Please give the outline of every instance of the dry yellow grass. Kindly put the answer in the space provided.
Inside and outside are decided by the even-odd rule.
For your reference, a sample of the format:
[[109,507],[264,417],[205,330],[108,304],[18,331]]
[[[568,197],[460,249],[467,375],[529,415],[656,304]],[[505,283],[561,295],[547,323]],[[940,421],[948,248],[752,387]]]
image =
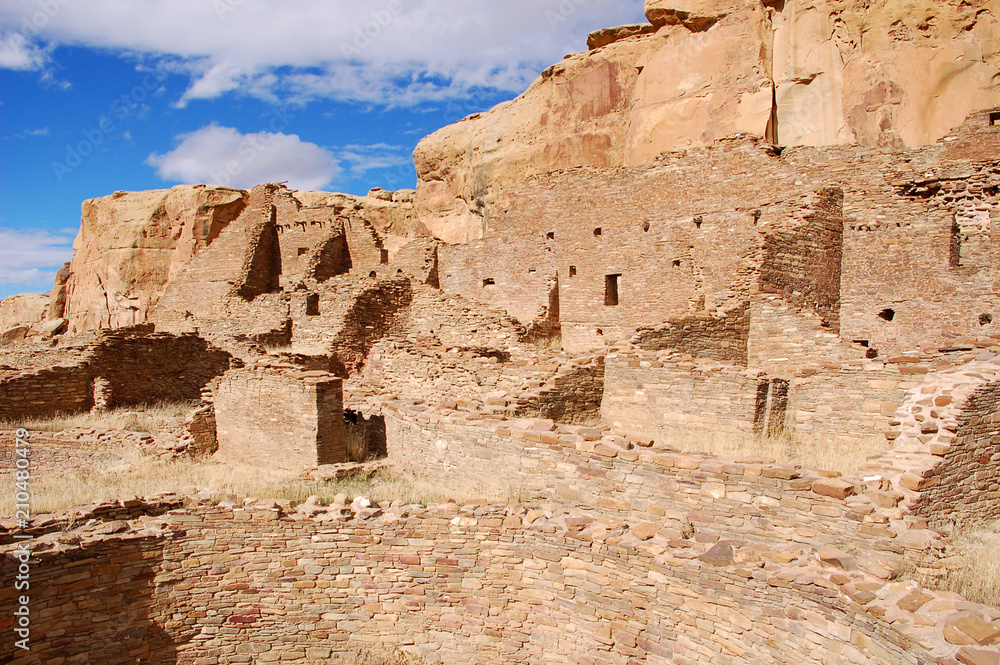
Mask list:
[[971,601],[1000,607],[1000,520],[991,527],[967,532],[956,535],[955,544],[965,563],[961,568],[950,571],[946,576],[939,578],[924,578],[916,580],[924,586],[941,590],[959,593]]
[[168,421],[186,417],[195,409],[190,402],[180,402],[117,408],[106,412],[86,412],[75,414],[68,414],[45,418],[32,418],[15,421],[0,421],[0,429],[24,428],[30,431],[59,431],[75,428],[87,428],[143,432],[151,434],[157,434]]
[[[415,477],[403,471],[392,468],[338,482],[322,482],[299,478],[297,473],[274,468],[201,460],[182,459],[166,461],[145,455],[135,446],[123,446],[113,452],[114,461],[58,474],[35,472],[31,480],[32,512],[38,514],[60,511],[93,502],[108,501],[129,496],[146,497],[169,491],[192,494],[207,489],[215,499],[241,502],[247,498],[266,499],[287,499],[300,502],[313,495],[318,495],[329,501],[340,492],[352,497],[363,495],[381,503],[399,500],[405,503],[427,503],[453,500],[460,503],[480,498],[491,503],[507,503],[518,499],[513,483],[495,477],[471,478],[449,483]],[[13,515],[14,492],[0,492],[0,514]],[[12,484],[12,476],[5,474]]]
[[744,457],[757,457],[770,459],[783,463],[795,463],[807,468],[838,472],[847,475],[853,474],[870,457],[884,454],[888,447],[886,440],[879,436],[860,436],[849,439],[837,439],[815,435],[798,435],[775,438],[757,437],[750,433],[731,432],[721,432],[698,428],[674,428],[664,437],[657,437],[657,441],[685,452]]

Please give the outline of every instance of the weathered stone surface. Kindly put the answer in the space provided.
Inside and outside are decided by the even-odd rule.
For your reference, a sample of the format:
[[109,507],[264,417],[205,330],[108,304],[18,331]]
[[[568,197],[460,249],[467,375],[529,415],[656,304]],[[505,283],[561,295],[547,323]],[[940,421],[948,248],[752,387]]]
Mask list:
[[68,319],[71,332],[145,323],[168,281],[179,273],[190,259],[209,245],[242,210],[245,204],[244,193],[230,188],[197,186],[178,186],[171,189],[142,192],[124,192],[83,202],[81,228],[74,244],[75,251],[66,283],[64,310],[57,315]]
[[957,613],[947,618],[944,627],[944,637],[950,644],[984,646],[993,644],[1000,641],[1000,625],[989,622],[977,613],[965,611]]
[[7,297],[0,301],[0,331],[8,331],[15,328],[25,328],[29,331],[37,328],[46,317],[49,299],[49,294],[22,294]]

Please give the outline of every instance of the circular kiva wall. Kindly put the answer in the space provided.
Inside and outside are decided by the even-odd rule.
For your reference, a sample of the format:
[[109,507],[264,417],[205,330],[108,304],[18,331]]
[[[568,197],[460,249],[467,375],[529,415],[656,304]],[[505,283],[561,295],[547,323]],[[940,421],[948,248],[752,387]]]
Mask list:
[[[705,553],[700,544],[661,547],[637,526],[609,528],[581,514],[552,521],[536,513],[509,514],[503,509],[460,510],[448,503],[446,509],[394,509],[385,515],[339,522],[280,516],[276,510],[198,509],[162,517],[161,529],[69,538],[54,551],[38,553],[32,574],[32,652],[15,652],[9,639],[2,642],[0,661],[18,663],[184,663],[326,663],[339,652],[373,642],[407,646],[445,663],[771,663],[818,664],[934,662],[930,655],[867,610],[815,566],[780,566],[765,552],[725,541]],[[15,563],[8,553],[4,561],[3,606],[9,606]]]

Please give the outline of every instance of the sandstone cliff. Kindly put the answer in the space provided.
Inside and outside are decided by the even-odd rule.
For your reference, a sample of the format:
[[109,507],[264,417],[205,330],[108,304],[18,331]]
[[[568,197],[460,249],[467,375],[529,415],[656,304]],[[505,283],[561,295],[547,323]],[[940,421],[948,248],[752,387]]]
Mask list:
[[198,186],[179,186],[171,189],[131,193],[119,192],[111,196],[85,201],[82,206],[81,228],[74,244],[74,254],[65,283],[64,305],[60,308],[54,301],[50,317],[66,317],[71,331],[113,328],[145,322],[167,283],[178,274],[192,257],[211,243],[245,206],[245,193],[231,188]]
[[664,151],[712,144],[713,140],[739,132],[766,137],[781,145],[825,146],[856,143],[876,147],[918,146],[936,142],[975,111],[1000,106],[1000,0],[646,0],[646,15],[656,33],[633,26],[596,32],[589,41],[593,48],[550,67],[521,97],[434,133],[419,144],[414,154],[418,173],[417,213],[430,232],[445,241],[464,242],[484,236],[492,216],[503,207],[501,190],[526,176],[574,166],[614,166],[648,164]]

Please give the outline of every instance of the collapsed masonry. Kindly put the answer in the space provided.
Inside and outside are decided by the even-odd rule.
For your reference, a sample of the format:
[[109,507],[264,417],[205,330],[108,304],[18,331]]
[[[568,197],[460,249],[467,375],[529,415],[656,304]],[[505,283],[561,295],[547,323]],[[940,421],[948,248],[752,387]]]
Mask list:
[[[734,137],[703,149],[666,154],[652,166],[608,169],[576,168],[533,177],[510,189],[487,238],[456,246],[424,236],[409,212],[408,194],[373,193],[381,207],[343,196],[317,205],[317,196],[266,184],[248,193],[199,187],[173,189],[165,195],[217,198],[229,217],[235,196],[244,206],[215,238],[156,287],[135,283],[146,312],[135,323],[155,326],[158,335],[195,336],[250,365],[276,347],[292,365],[341,377],[356,412],[378,415],[370,398],[389,394],[408,399],[462,400],[510,416],[545,416],[567,423],[606,423],[631,436],[662,437],[673,429],[708,424],[716,429],[771,434],[790,432],[836,437],[847,445],[856,435],[885,433],[902,398],[929,372],[957,364],[956,354],[996,339],[998,245],[991,225],[1000,201],[1000,165],[995,158],[1000,132],[989,111],[976,114],[938,145],[909,150],[844,147],[779,149],[752,137]],[[73,262],[49,307],[70,330],[83,331],[121,316],[106,308],[96,313],[82,286],[107,268]],[[35,396],[36,408],[10,411],[10,418],[91,406],[93,388],[74,382],[74,396],[57,401]],[[121,218],[120,195],[93,205]],[[22,389],[23,379],[3,378],[4,395]],[[105,293],[102,306],[124,301],[121,293]],[[216,220],[223,214],[208,205],[205,215]],[[151,214],[164,226],[161,204]]]

